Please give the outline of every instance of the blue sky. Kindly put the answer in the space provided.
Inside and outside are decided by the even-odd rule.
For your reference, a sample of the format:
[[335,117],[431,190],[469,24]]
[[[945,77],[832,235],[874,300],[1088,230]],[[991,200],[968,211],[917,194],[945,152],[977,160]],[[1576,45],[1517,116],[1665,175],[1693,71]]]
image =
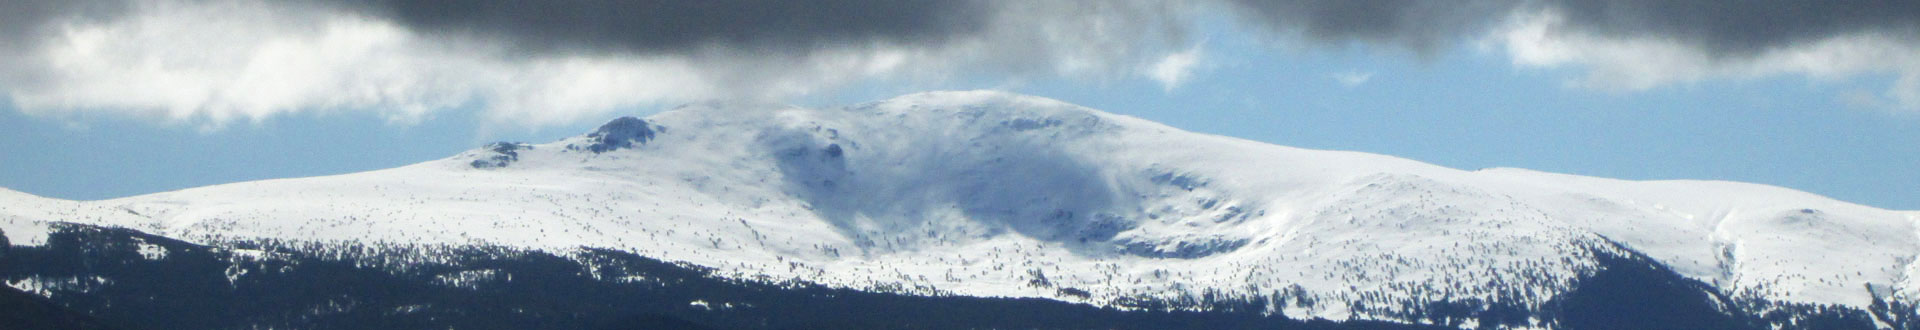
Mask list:
[[[1920,209],[1920,112],[1900,98],[1913,69],[1902,66],[1844,65],[1850,61],[1895,61],[1870,53],[1823,52],[1839,40],[1907,50],[1912,40],[1815,39],[1744,58],[1702,57],[1683,40],[1663,48],[1635,40],[1664,40],[1656,32],[1623,36],[1561,31],[1555,44],[1526,42],[1523,28],[1485,27],[1438,46],[1411,46],[1391,38],[1320,36],[1233,17],[1213,5],[1158,24],[1178,26],[1181,38],[1123,36],[1118,52],[1110,41],[1087,47],[1025,51],[1050,60],[1035,64],[975,54],[1012,47],[992,42],[908,47],[905,53],[855,47],[851,61],[818,60],[833,51],[807,50],[822,69],[747,74],[755,83],[733,83],[740,71],[680,70],[647,60],[604,67],[600,56],[581,61],[484,60],[480,65],[530,65],[536,69],[498,71],[510,80],[544,82],[480,88],[426,84],[380,85],[400,78],[373,79],[379,94],[409,86],[403,93],[364,99],[329,100],[328,92],[361,93],[359,78],[277,89],[252,88],[290,77],[272,75],[185,93],[238,92],[292,96],[182,105],[177,97],[127,94],[178,92],[163,85],[130,83],[86,90],[100,81],[138,80],[156,73],[57,71],[71,81],[48,83],[17,78],[47,65],[60,48],[45,45],[39,63],[16,59],[0,83],[13,101],[0,103],[0,144],[10,155],[0,159],[0,187],[57,198],[101,199],[240,181],[347,173],[386,168],[445,157],[492,140],[543,142],[578,134],[620,114],[645,115],[679,103],[712,98],[758,98],[817,107],[865,102],[923,90],[986,88],[1043,96],[1202,132],[1307,148],[1349,150],[1388,154],[1456,168],[1514,167],[1615,178],[1732,180],[1778,185],[1883,208]],[[349,53],[355,61],[316,64],[320,71],[346,64],[360,70],[389,63],[385,57],[416,58],[399,64],[442,63],[451,55],[413,45],[436,34],[413,27],[376,25],[358,35],[402,34],[391,53]],[[131,38],[123,50],[166,53],[175,49]],[[228,55],[254,62],[280,59],[255,47]],[[752,68],[772,61],[753,54],[716,63]],[[1158,65],[1183,55],[1192,62],[1171,68],[1185,79],[1168,80]],[[600,85],[637,86],[575,95],[553,92]],[[1109,55],[1090,66],[1058,64],[1089,53]],[[258,45],[257,39],[209,40],[210,47]],[[193,8],[163,9],[145,15],[196,17]],[[757,91],[751,95],[680,86],[703,84]],[[411,77],[472,77],[435,71],[399,71]],[[1808,64],[1782,52],[1812,56],[1836,64]],[[821,73],[879,67],[870,74]],[[790,81],[825,83],[796,91]],[[500,104],[529,104],[538,110],[508,109]],[[1626,52],[1622,57],[1565,55]],[[79,40],[71,30],[49,37]],[[564,74],[526,76],[532,71],[558,71]],[[464,95],[444,103],[434,95]],[[368,38],[377,50],[388,39]],[[263,9],[268,18],[290,13]],[[103,31],[128,34],[109,23]]]

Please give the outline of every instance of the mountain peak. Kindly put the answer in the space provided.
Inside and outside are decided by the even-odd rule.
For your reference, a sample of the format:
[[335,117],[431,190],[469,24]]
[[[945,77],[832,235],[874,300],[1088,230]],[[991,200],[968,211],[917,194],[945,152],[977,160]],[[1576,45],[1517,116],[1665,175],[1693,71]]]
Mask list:
[[948,90],[946,91],[927,91],[901,95],[882,102],[936,103],[956,104],[973,103],[989,103],[1015,101],[1041,101],[1065,103],[1048,98],[998,90]]
[[1066,113],[1104,114],[1104,112],[1049,98],[996,90],[965,90],[963,91],[933,91],[908,94],[877,102],[879,104],[893,105],[908,109],[923,108],[933,108],[987,110],[1012,115],[1019,112],[1045,112],[1057,114]]
[[625,148],[629,148],[637,144],[643,144],[653,138],[656,130],[645,120],[630,116],[623,116],[604,124],[588,135],[589,144],[570,148],[577,148],[599,153]]

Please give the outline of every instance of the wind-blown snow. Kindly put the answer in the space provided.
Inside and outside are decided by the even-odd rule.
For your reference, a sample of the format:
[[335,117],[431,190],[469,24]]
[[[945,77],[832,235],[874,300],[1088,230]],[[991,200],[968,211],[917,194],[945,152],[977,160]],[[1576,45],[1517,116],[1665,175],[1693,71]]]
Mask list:
[[[327,243],[492,244],[561,251],[594,246],[712,267],[732,276],[927,293],[1041,297],[1108,305],[1127,297],[1194,297],[1208,291],[1286,302],[1274,312],[1338,319],[1388,318],[1406,302],[1475,299],[1535,306],[1594,268],[1593,248],[1608,249],[1610,240],[1743,297],[1862,307],[1872,302],[1866,284],[1894,288],[1903,297],[1920,297],[1916,279],[1920,213],[1877,209],[1777,187],[1713,181],[1626,181],[1509,169],[1462,171],[1376,154],[1301,149],[1195,133],[1037,97],[976,91],[913,94],[879,102],[830,109],[699,103],[643,119],[623,118],[591,134],[538,145],[502,144],[400,168],[336,176],[244,182],[104,201],[73,202],[0,191],[0,224],[16,245],[44,241],[46,221],[121,226],[206,244],[265,239]],[[493,274],[480,270],[447,283],[462,286],[485,282]]]

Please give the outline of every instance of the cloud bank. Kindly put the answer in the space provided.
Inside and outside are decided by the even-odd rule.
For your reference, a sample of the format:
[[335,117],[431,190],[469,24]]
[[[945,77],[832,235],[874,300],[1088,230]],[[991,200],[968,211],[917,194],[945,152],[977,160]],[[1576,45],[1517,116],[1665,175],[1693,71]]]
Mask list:
[[293,113],[369,112],[399,123],[417,122],[452,109],[474,109],[492,122],[540,127],[600,119],[617,110],[714,98],[782,99],[872,81],[938,81],[964,75],[1005,78],[1152,79],[1170,91],[1191,78],[1211,55],[1196,45],[1196,15],[1233,16],[1240,28],[1277,41],[1310,46],[1382,45],[1429,57],[1470,46],[1498,51],[1519,67],[1578,68],[1570,86],[1629,92],[1701,80],[1800,75],[1827,81],[1869,75],[1897,77],[1883,92],[1840,95],[1847,102],[1920,112],[1920,3],[1905,1],[1810,2],[1779,0],[1748,1],[1368,0],[891,1],[887,0],[716,1],[296,0],[21,0],[0,3],[0,91],[22,112],[55,117],[132,116],[214,128],[238,121],[258,121]]
[[1546,68],[1569,67],[1584,69],[1585,74],[1568,82],[1573,86],[1603,90],[1632,91],[1716,78],[1742,79],[1794,73],[1826,81],[1867,74],[1887,74],[1899,77],[1889,88],[1866,103],[1888,104],[1901,111],[1920,111],[1920,44],[1920,2],[1891,0],[1855,1],[1677,1],[1655,0],[1590,1],[1570,0],[1475,0],[1451,1],[1383,0],[1313,0],[1291,1],[1229,0],[1243,20],[1274,35],[1321,45],[1339,45],[1355,42],[1389,45],[1423,54],[1438,53],[1465,43],[1503,50],[1516,66]]
[[448,109],[477,109],[488,121],[536,127],[599,119],[614,111],[716,98],[776,100],[871,80],[937,80],[961,73],[1009,77],[1052,76],[1114,79],[1153,69],[1146,64],[1188,44],[1185,8],[1154,1],[1057,2],[1005,1],[484,1],[261,1],[237,0],[67,1],[30,0],[0,4],[0,28],[6,28],[0,60],[0,88],[23,113],[51,116],[133,116],[217,128],[234,121],[258,121],[289,113],[372,112],[398,123],[416,122]]

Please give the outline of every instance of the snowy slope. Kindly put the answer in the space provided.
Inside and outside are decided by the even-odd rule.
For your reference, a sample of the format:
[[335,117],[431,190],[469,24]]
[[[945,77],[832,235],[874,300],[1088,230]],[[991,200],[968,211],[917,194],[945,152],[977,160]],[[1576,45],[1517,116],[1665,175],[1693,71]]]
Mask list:
[[1280,313],[1336,319],[1399,319],[1411,302],[1477,300],[1537,306],[1595,267],[1592,251],[1612,249],[1611,240],[1739,297],[1862,307],[1873,301],[1868,285],[1910,300],[1920,296],[1915,255],[1920,252],[1920,212],[1882,210],[1776,187],[1712,181],[1627,181],[1508,169],[1461,171],[1383,155],[1301,149],[1191,132],[1037,97],[975,91],[922,93],[836,109],[700,103],[641,119],[623,118],[583,136],[542,144],[495,144],[438,161],[347,175],[237,183],[103,201],[60,201],[0,190],[0,227],[15,244],[31,244],[49,221],[112,225],[213,245],[269,239],[291,242],[438,245],[503,245],[555,251],[597,246],[712,267],[738,277],[925,293],[1042,297],[1109,305],[1128,297],[1191,298],[1207,293],[1286,301]]
[[148,218],[132,213],[115,203],[87,202],[72,201],[46,198],[12,190],[0,188],[0,231],[3,231],[12,245],[25,246],[38,246],[44,244],[47,237],[50,222],[64,222],[114,224],[129,224],[146,222]]

